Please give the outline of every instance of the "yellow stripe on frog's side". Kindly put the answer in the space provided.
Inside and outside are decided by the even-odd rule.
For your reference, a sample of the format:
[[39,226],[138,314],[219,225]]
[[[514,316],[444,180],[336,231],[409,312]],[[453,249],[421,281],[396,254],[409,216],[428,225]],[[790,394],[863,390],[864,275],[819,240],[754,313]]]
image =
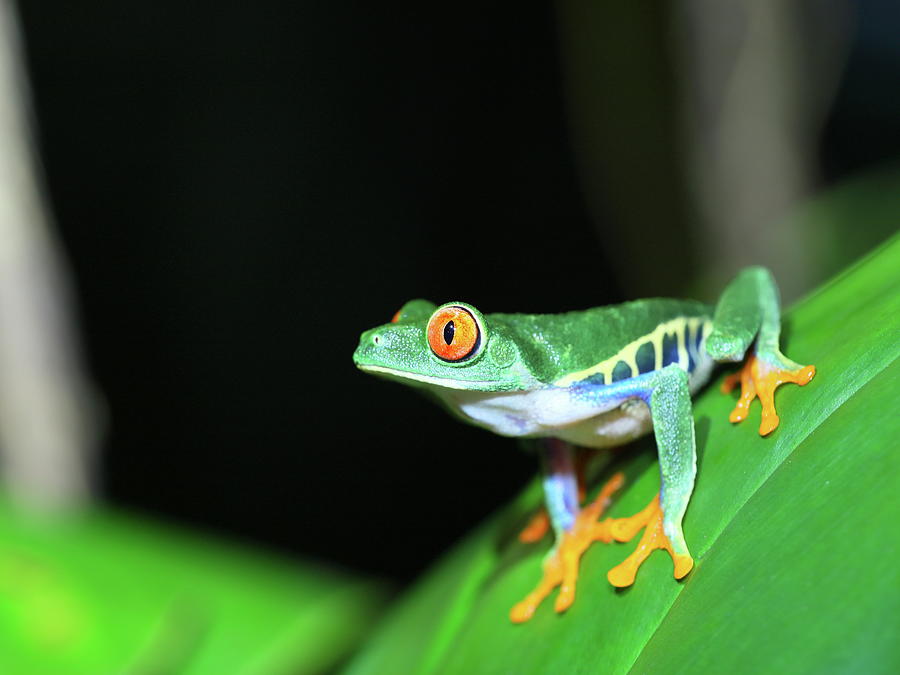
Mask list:
[[688,335],[696,335],[696,330],[702,330],[704,342],[711,329],[711,321],[702,317],[679,317],[658,325],[653,331],[632,341],[611,357],[588,368],[567,375],[554,382],[555,386],[563,387],[597,374],[603,374],[604,384],[611,384],[614,368],[621,361],[626,363],[631,369],[632,377],[636,377],[639,373],[636,357],[639,347],[648,342],[653,345],[656,371],[661,369],[663,360],[663,341],[666,336],[676,335],[680,366],[686,370],[690,361],[688,351]]

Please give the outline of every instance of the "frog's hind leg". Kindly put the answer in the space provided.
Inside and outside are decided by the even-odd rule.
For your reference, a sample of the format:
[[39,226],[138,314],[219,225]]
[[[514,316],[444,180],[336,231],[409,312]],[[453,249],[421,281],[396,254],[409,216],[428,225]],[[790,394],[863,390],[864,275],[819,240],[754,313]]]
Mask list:
[[758,397],[762,405],[762,416],[759,433],[764,436],[778,427],[779,420],[774,403],[774,390],[783,383],[791,382],[803,386],[813,379],[816,371],[815,366],[802,366],[784,356],[779,349],[780,329],[780,310],[777,287],[770,273],[763,267],[752,267],[744,270],[729,284],[716,307],[712,330],[706,341],[707,352],[717,361],[740,361],[755,340],[754,349],[739,372],[726,378],[722,390],[728,394],[739,382],[743,391],[730,417],[733,423],[746,419],[750,403]]
[[801,366],[791,363],[795,367],[773,366],[771,361],[757,353],[749,356],[740,371],[725,378],[722,387],[723,393],[730,393],[739,382],[741,386],[741,394],[729,417],[730,422],[737,423],[746,419],[751,401],[758,397],[762,406],[762,412],[759,433],[764,436],[775,430],[780,422],[774,403],[774,393],[778,386],[789,382],[803,386],[811,381],[816,371],[815,366]]
[[511,609],[509,618],[518,624],[531,618],[539,604],[559,585],[560,590],[555,605],[557,613],[565,610],[574,602],[580,559],[594,541],[611,542],[612,537],[609,527],[609,518],[601,523],[600,519],[610,502],[612,494],[624,483],[624,476],[618,472],[601,489],[597,497],[583,509],[579,507],[579,489],[572,446],[562,440],[549,438],[541,440],[544,477],[543,481],[547,513],[556,535],[556,544],[544,559],[542,578],[533,591]]
[[644,533],[635,551],[624,561],[608,572],[608,581],[617,588],[632,585],[638,569],[654,550],[661,549],[668,551],[674,563],[673,576],[677,579],[684,577],[693,568],[693,561],[684,538],[682,522],[693,488],[696,471],[695,437],[687,373],[673,364],[655,373],[642,397],[650,406],[659,457],[661,481],[660,493],[641,511],[632,517],[608,520],[612,535],[617,541],[631,541],[642,528]]
[[[586,495],[588,476],[591,463],[596,457],[599,451],[595,449],[585,448],[578,451],[575,455],[574,466],[577,484],[578,504],[583,504]],[[519,540],[524,543],[533,543],[541,540],[551,528],[550,519],[546,507],[542,506],[530,519],[518,536]]]

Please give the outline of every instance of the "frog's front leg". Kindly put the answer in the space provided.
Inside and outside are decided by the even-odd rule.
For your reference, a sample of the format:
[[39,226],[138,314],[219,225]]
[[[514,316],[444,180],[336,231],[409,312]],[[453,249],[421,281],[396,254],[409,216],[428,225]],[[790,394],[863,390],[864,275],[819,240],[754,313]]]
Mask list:
[[580,507],[579,478],[572,446],[557,438],[538,439],[542,459],[543,481],[546,510],[556,536],[555,546],[544,559],[542,579],[531,593],[511,609],[510,617],[513,622],[520,623],[529,620],[539,605],[558,585],[560,589],[555,604],[556,612],[562,612],[574,602],[580,558],[594,541],[611,542],[612,538],[608,519],[601,523],[600,519],[610,502],[611,495],[624,483],[624,476],[618,472],[603,486],[595,500],[583,508]]
[[643,528],[644,533],[635,551],[624,561],[608,572],[608,579],[613,586],[622,587],[631,585],[640,566],[655,549],[664,549],[671,555],[674,565],[673,575],[677,580],[683,577],[693,568],[693,560],[689,553],[682,529],[682,522],[693,488],[696,471],[695,438],[688,377],[684,370],[673,364],[653,373],[639,396],[649,405],[658,451],[661,481],[660,493],[640,512],[633,517],[611,520],[611,533],[617,541],[630,541]]
[[594,406],[601,410],[611,410],[610,406],[641,400],[649,406],[659,452],[661,489],[648,506],[635,516],[628,518],[599,520],[612,494],[624,481],[624,476],[617,474],[603,487],[593,503],[577,511],[577,491],[570,446],[556,439],[545,440],[544,485],[547,508],[557,534],[557,544],[545,559],[543,578],[534,591],[512,609],[510,616],[514,622],[527,621],[540,603],[557,585],[561,589],[555,605],[557,612],[565,610],[573,601],[580,557],[593,541],[630,540],[643,528],[645,532],[635,552],[608,574],[609,581],[616,586],[630,586],[638,568],[654,549],[666,549],[673,558],[675,578],[682,578],[694,566],[682,532],[682,520],[693,488],[696,466],[694,431],[687,373],[674,363],[662,369],[610,385],[583,382],[573,387],[573,395],[580,405]]
[[758,396],[763,407],[759,434],[766,435],[778,427],[779,419],[774,404],[774,390],[783,383],[791,382],[803,386],[813,379],[816,371],[815,366],[802,366],[785,357],[779,349],[780,329],[780,311],[777,288],[771,274],[763,267],[752,267],[744,270],[729,284],[716,307],[711,335],[706,340],[706,350],[716,361],[738,361],[743,358],[751,344],[755,341],[753,352],[739,372],[726,378],[723,384],[723,392],[728,393],[740,382],[742,393],[730,417],[730,421],[739,422],[746,419],[750,404]]

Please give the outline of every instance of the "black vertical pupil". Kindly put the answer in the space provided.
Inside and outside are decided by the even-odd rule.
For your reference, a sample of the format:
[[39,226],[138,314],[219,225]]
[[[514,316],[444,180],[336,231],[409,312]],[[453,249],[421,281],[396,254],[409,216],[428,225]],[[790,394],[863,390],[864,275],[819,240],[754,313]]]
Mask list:
[[455,333],[455,326],[452,320],[445,325],[443,332],[443,336],[446,344],[451,346]]

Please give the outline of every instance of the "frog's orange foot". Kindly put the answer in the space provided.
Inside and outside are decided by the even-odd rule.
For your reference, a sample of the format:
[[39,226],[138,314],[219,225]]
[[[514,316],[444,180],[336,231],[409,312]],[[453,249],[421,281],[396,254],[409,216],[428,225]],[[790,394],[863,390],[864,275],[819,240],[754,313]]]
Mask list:
[[741,394],[737,403],[729,418],[732,423],[743,421],[747,417],[750,404],[754,398],[759,397],[762,407],[762,414],[759,433],[764,436],[772,432],[780,424],[774,403],[774,394],[777,387],[785,383],[791,382],[803,386],[810,382],[816,373],[816,368],[812,365],[791,369],[781,368],[776,359],[764,359],[752,353],[738,372],[726,377],[722,385],[722,392],[730,393],[739,382],[741,386]]
[[518,535],[519,540],[524,543],[533,543],[542,539],[549,529],[550,524],[548,515],[546,509],[542,507],[532,517],[524,529]]
[[560,590],[555,603],[555,611],[560,612],[565,611],[574,601],[581,555],[596,541],[610,542],[612,538],[609,526],[610,520],[598,521],[610,502],[612,493],[619,489],[624,482],[624,475],[618,472],[605,484],[594,501],[579,512],[574,525],[569,531],[563,533],[556,546],[544,560],[542,579],[530,594],[510,610],[510,619],[515,623],[521,623],[530,619],[541,602],[559,585]]
[[663,512],[659,503],[659,494],[643,510],[633,516],[609,521],[611,533],[614,539],[623,542],[632,540],[640,530],[644,528],[644,533],[635,551],[624,561],[609,571],[607,576],[610,583],[617,587],[627,587],[633,583],[638,569],[655,549],[665,549],[672,558],[674,565],[674,578],[681,579],[693,568],[693,560],[689,554],[675,553],[672,545],[663,528]]

